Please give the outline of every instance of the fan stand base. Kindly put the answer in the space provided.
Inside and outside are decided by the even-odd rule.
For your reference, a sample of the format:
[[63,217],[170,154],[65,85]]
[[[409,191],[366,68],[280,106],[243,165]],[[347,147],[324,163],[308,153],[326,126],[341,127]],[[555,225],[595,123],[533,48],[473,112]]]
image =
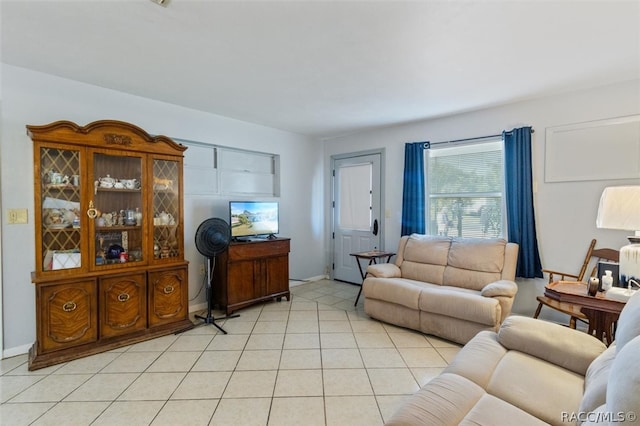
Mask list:
[[214,318],[210,313],[205,317],[206,316],[195,315],[194,317],[203,321],[202,325],[210,324],[215,326],[217,328],[224,334],[228,334],[224,329],[217,324],[216,325],[215,321],[222,320],[230,318],[234,318],[239,317],[239,314],[235,314],[219,318]]

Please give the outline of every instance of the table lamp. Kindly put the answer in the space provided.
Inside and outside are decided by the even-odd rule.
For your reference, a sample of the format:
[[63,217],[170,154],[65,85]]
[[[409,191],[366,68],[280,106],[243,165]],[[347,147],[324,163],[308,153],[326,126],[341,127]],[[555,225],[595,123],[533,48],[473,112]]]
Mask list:
[[597,228],[628,230],[626,231],[634,231],[635,235],[627,237],[630,243],[620,248],[619,271],[619,285],[627,288],[631,279],[640,283],[640,186],[617,186],[615,187],[606,187],[601,196],[596,223]]

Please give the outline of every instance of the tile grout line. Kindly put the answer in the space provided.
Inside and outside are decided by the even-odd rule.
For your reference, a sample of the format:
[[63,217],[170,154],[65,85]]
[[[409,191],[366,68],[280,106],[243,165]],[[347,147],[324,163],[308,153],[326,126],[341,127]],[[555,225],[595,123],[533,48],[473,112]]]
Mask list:
[[[309,349],[311,350],[317,347],[318,354],[320,363],[319,367],[320,375],[321,397],[323,406],[322,410],[324,417],[324,423],[325,425],[329,424],[328,412],[326,386],[325,378],[325,373],[333,369],[327,369],[328,365],[325,351],[331,349],[341,349],[342,343],[338,340],[334,341],[339,344],[335,348],[324,346],[328,342],[323,342],[323,335],[328,336],[335,333],[341,333],[340,331],[331,331],[332,329],[323,333],[321,325],[323,322],[330,321],[345,321],[338,319],[333,319],[338,317],[337,316],[326,312],[340,311],[346,316],[349,331],[348,334],[355,344],[354,349],[357,349],[359,358],[358,358],[367,376],[368,384],[376,406],[377,417],[384,423],[384,413],[389,409],[389,401],[383,406],[379,397],[395,396],[394,394],[382,394],[378,395],[374,387],[373,370],[380,369],[389,369],[396,368],[392,362],[392,367],[385,367],[383,358],[376,362],[376,356],[375,351],[370,354],[368,352],[365,357],[365,352],[369,349],[384,349],[375,347],[367,348],[368,343],[363,346],[363,341],[358,342],[356,338],[356,334],[370,333],[374,333],[374,330],[368,331],[368,327],[364,321],[370,320],[372,324],[382,325],[381,334],[392,343],[389,349],[393,349],[397,354],[403,365],[402,369],[408,371],[413,382],[417,384],[420,388],[420,381],[409,365],[410,358],[406,358],[411,351],[402,352],[401,349],[409,349],[413,348],[410,341],[404,342],[400,341],[396,341],[391,337],[394,332],[394,328],[387,327],[382,323],[376,320],[366,318],[362,308],[362,302],[356,308],[351,308],[353,301],[345,288],[341,288],[341,285],[337,285],[333,282],[331,282],[327,287],[323,296],[318,296],[315,298],[320,298],[338,293],[340,293],[343,300],[330,303],[319,302],[318,300],[306,298],[300,294],[295,294],[302,292],[293,290],[291,300],[285,302],[288,304],[285,309],[270,309],[269,307],[278,305],[272,305],[267,303],[259,305],[259,308],[254,308],[258,311],[252,310],[250,320],[245,322],[250,322],[249,326],[246,325],[238,326],[238,332],[231,331],[229,335],[243,336],[247,336],[243,343],[241,349],[235,349],[234,346],[226,347],[220,351],[229,352],[239,351],[239,355],[235,361],[233,366],[225,366],[223,371],[215,369],[211,371],[219,372],[228,371],[229,375],[221,391],[219,398],[215,398],[217,402],[210,415],[209,422],[213,421],[214,416],[219,412],[221,402],[224,398],[225,393],[229,388],[230,383],[231,385],[231,380],[236,372],[245,371],[245,370],[238,370],[240,363],[243,358],[243,355],[247,354],[254,350],[268,350],[260,348],[262,347],[258,344],[255,348],[251,349],[250,346],[252,336],[263,336],[275,333],[258,333],[258,323],[261,322],[261,315],[270,312],[286,311],[286,319],[282,336],[282,340],[277,348],[280,352],[277,364],[275,370],[275,380],[270,391],[270,401],[267,413],[267,423],[270,421],[277,421],[276,417],[272,417],[276,414],[273,410],[276,406],[274,404],[276,398],[301,398],[310,396],[302,392],[298,395],[289,395],[287,394],[281,397],[277,396],[277,389],[278,381],[281,377],[281,373],[287,375],[290,369],[284,369],[283,363],[286,359],[285,356],[289,356],[289,351],[306,350],[306,346],[310,344]],[[165,371],[168,373],[183,373],[183,375],[172,390],[170,391],[168,396],[164,399],[152,400],[157,402],[161,402],[161,405],[155,413],[151,417],[150,423],[160,418],[166,407],[168,407],[170,402],[180,387],[183,385],[190,375],[199,373],[201,371],[195,371],[194,369],[203,358],[207,352],[219,352],[209,348],[215,345],[216,339],[221,339],[223,335],[216,331],[206,344],[202,345],[202,349],[194,349],[195,339],[194,342],[189,342],[189,339],[181,339],[187,343],[187,346],[182,351],[180,347],[176,346],[180,341],[180,336],[177,337],[163,347],[161,351],[158,350],[153,359],[149,360],[144,369],[134,372],[136,375],[134,379],[125,387],[119,391],[118,395],[109,401],[105,408],[103,408],[98,414],[92,414],[94,418],[91,423],[95,423],[100,417],[104,415],[107,410],[123,396],[127,391],[135,383],[146,373],[161,373],[166,372],[162,370],[154,371],[150,371],[156,363],[164,357],[168,356],[170,354],[173,356],[179,356],[172,353],[187,352],[199,352],[190,364],[187,362],[185,363],[189,365],[185,367],[185,371]],[[88,378],[74,388],[58,401],[54,402],[52,406],[38,416],[33,422],[35,422],[45,417],[53,409],[59,404],[65,402],[65,398],[67,398],[74,392],[75,392],[91,380],[94,380],[96,377],[105,376],[112,374],[124,374],[124,372],[120,372],[116,370],[112,371],[113,372],[106,371],[109,367],[115,365],[119,359],[124,360],[125,355],[130,355],[136,353],[143,353],[147,351],[139,351],[132,350],[135,345],[131,345],[123,351],[118,353],[115,357],[107,362],[96,371],[91,373]],[[0,405],[7,405],[22,404],[20,403],[9,403],[18,396],[22,394],[29,389],[41,382],[48,377],[56,377],[55,371],[61,371],[59,370],[69,363],[65,363],[43,375],[42,377],[32,383],[30,383],[23,389],[15,395],[11,396],[11,398]],[[299,325],[299,327],[289,327],[296,322],[296,318],[302,321],[306,321],[310,318],[304,312],[308,311],[313,311],[313,320],[317,325],[317,329],[310,333],[309,332],[306,324]],[[448,363],[443,354],[438,348],[447,348],[447,345],[439,345],[436,348],[430,339],[423,335],[424,340],[426,341],[427,347],[433,350],[437,354],[439,359],[444,362],[446,366]],[[293,336],[298,334],[313,335],[317,340],[317,344],[312,340],[307,340],[303,338],[296,340],[291,340],[291,347],[287,348],[287,336]],[[3,373],[0,377],[5,376],[12,372],[19,373],[18,369],[26,364],[24,361],[16,365]],[[310,364],[301,359],[300,369],[305,370],[307,369],[316,370],[316,367],[310,368],[302,368],[302,366],[309,365],[315,365],[312,363]],[[273,322],[277,322],[278,314],[271,314]],[[263,325],[261,330],[265,331],[269,331],[270,329],[268,325]],[[191,398],[183,400],[181,399],[176,401],[181,401],[198,400],[201,398]],[[350,302],[350,309],[344,308],[345,302]],[[309,309],[304,305],[308,303],[313,304],[313,308]],[[196,333],[191,336],[206,336],[207,334]],[[365,361],[365,358],[367,359],[371,358],[369,365],[373,365],[370,368]],[[77,372],[67,373],[70,374],[86,374],[78,370]],[[316,291],[314,287],[310,287],[306,292]],[[422,367],[419,366],[414,369],[419,370],[422,368],[432,368],[428,366]],[[355,322],[363,321],[357,328]],[[13,374],[19,376],[26,376],[29,374]],[[291,357],[296,357],[295,352],[291,352]],[[227,319],[223,324],[231,324]],[[262,337],[267,344],[268,338]],[[139,400],[132,400],[128,402],[139,402]],[[206,368],[206,364],[202,364],[202,368]],[[166,365],[164,366],[170,369],[171,365]],[[446,353],[450,356],[449,350],[447,349]],[[343,369],[340,367],[334,369],[337,370]],[[297,307],[296,302],[301,302]],[[98,402],[100,400],[97,399],[92,401]],[[266,324],[267,323],[272,321],[265,320]],[[206,340],[206,337],[203,337],[202,340]],[[334,343],[329,346],[336,346]],[[350,395],[353,396],[358,396],[356,391],[356,395]],[[148,351],[154,353],[157,351]],[[165,367],[156,367],[160,369]],[[76,401],[67,401],[71,403]],[[339,329],[334,326],[335,330]],[[184,337],[189,335],[183,334]],[[396,396],[401,397],[403,395],[398,395]],[[307,307],[311,308],[311,304]],[[417,348],[423,346],[415,346]],[[354,330],[361,330],[357,332]],[[60,375],[66,373],[59,373]],[[280,334],[279,332],[274,334]],[[346,346],[344,349],[348,349]],[[304,354],[300,355],[304,357]],[[0,365],[2,364],[0,359]],[[246,365],[250,367],[250,364]],[[335,411],[333,415],[335,417]],[[253,371],[251,370],[246,370],[247,371]],[[387,409],[384,408],[386,405]]]

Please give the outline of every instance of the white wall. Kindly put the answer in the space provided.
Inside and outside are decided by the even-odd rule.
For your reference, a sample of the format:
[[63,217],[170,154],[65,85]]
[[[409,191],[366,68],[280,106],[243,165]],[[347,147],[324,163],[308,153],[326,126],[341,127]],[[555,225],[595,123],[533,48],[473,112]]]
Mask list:
[[[330,260],[325,257],[329,243],[330,216],[328,212],[330,188],[328,173],[331,155],[385,148],[385,248],[392,249],[396,247],[400,232],[404,143],[423,140],[438,141],[486,135],[525,125],[533,126],[535,197],[539,244],[544,268],[577,270],[589,240],[597,237],[600,246],[620,247],[626,243],[626,232],[595,229],[595,219],[598,199],[604,186],[630,183],[639,184],[640,180],[544,183],[545,127],[636,114],[640,114],[640,80],[447,117],[380,129],[325,141],[324,148],[311,138],[138,97],[2,64],[2,101],[0,142],[1,204],[3,212],[10,208],[28,208],[30,223],[26,225],[1,225],[4,353],[14,354],[28,347],[35,339],[34,288],[30,281],[30,273],[34,268],[33,189],[32,144],[25,132],[26,124],[43,124],[62,119],[84,124],[101,119],[116,119],[134,123],[150,133],[277,154],[281,155],[281,235],[293,237],[289,271],[292,278],[307,278],[322,275]],[[192,244],[194,232],[201,220],[215,216],[226,217],[226,200],[189,197],[185,203],[185,239],[187,243],[187,259],[191,261],[189,286],[191,298],[196,295],[202,282],[197,270],[201,260]],[[542,292],[544,282],[540,280],[522,280],[514,308],[515,312],[530,314],[535,306],[535,295]],[[203,303],[202,295],[190,304]],[[576,152],[576,161],[581,162],[581,154]]]
[[[636,114],[640,114],[640,80],[539,99],[452,116],[428,120],[351,135],[325,141],[325,168],[328,168],[330,156],[374,148],[386,147],[385,249],[396,248],[400,233],[404,147],[405,142],[422,141],[435,142],[495,134],[517,127],[531,125],[535,131],[533,138],[534,185],[537,190],[534,196],[539,246],[543,268],[578,272],[590,240],[597,237],[599,247],[619,248],[627,243],[626,232],[596,229],[595,222],[599,198],[604,187],[612,185],[639,184],[640,180],[591,181],[552,183],[544,183],[545,128],[560,125]],[[514,311],[530,315],[537,305],[535,295],[543,292],[544,282],[540,280],[520,280]],[[575,162],[584,163],[580,152],[575,152]],[[584,164],[585,167],[597,167],[597,164]],[[330,199],[328,189],[324,200]],[[601,149],[607,149],[606,142]]]
[[[291,278],[310,278],[324,274],[323,198],[324,184],[321,146],[311,138],[254,124],[239,121],[27,70],[3,64],[1,88],[2,98],[1,135],[1,188],[3,212],[10,208],[29,208],[29,224],[23,225],[2,225],[2,273],[4,344],[4,355],[21,352],[35,341],[35,291],[29,275],[34,268],[33,148],[24,126],[28,124],[45,124],[59,120],[69,120],[81,125],[100,119],[116,119],[133,123],[150,133],[239,148],[279,154],[281,161],[281,236],[291,237],[290,274]],[[202,220],[211,217],[227,217],[227,200],[190,197],[185,203],[185,227],[186,255],[190,263],[189,292],[192,299],[203,284],[198,268],[202,261],[193,244],[195,230]],[[204,302],[204,293],[189,303],[193,306]]]

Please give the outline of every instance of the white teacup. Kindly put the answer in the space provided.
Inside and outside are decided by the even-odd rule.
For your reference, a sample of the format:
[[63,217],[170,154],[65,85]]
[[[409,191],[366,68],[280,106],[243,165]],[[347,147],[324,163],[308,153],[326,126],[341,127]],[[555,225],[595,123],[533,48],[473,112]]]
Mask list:
[[113,187],[117,189],[124,189],[125,187],[125,185],[121,182],[116,182]]

